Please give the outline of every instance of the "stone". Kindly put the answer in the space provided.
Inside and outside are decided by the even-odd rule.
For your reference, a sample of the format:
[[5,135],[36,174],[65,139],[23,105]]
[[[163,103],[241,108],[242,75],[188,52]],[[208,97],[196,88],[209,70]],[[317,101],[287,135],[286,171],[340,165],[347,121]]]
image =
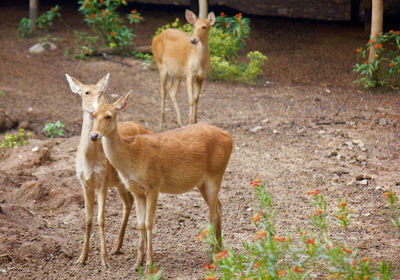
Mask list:
[[36,54],[42,53],[46,50],[45,49],[40,43],[38,43],[34,45],[29,48],[29,53]]
[[259,126],[249,129],[252,133],[256,133],[260,130],[263,130],[265,128],[262,126]]
[[379,121],[379,125],[384,126],[386,126],[388,124],[386,119],[381,118]]

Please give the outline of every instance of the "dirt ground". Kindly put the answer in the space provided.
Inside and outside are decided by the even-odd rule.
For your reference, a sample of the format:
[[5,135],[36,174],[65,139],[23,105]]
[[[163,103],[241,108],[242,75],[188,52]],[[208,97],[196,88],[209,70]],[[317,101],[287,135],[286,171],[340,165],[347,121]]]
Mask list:
[[[207,80],[200,98],[198,119],[228,131],[234,138],[234,151],[225,175],[220,196],[223,206],[223,228],[226,245],[238,248],[254,235],[255,229],[251,222],[255,207],[249,180],[260,179],[266,183],[273,196],[278,234],[289,232],[296,236],[296,227],[310,229],[306,218],[311,209],[306,192],[318,187],[327,198],[329,211],[335,211],[338,199],[346,197],[353,212],[350,226],[346,232],[334,226],[331,234],[345,239],[351,246],[360,248],[360,255],[399,263],[399,236],[388,220],[389,210],[381,193],[387,190],[399,190],[400,125],[399,120],[400,98],[398,92],[367,92],[353,84],[352,66],[356,60],[354,50],[368,40],[363,27],[348,24],[256,17],[252,18],[252,32],[245,51],[259,50],[268,56],[262,76],[254,87]],[[33,132],[33,138],[28,146],[10,150],[0,149],[0,279],[138,279],[138,274],[133,269],[138,238],[134,210],[130,218],[121,255],[110,256],[108,270],[101,266],[98,229],[95,220],[87,264],[82,267],[73,266],[81,251],[84,228],[84,206],[81,188],[75,175],[74,158],[79,139],[82,117],[80,98],[70,91],[65,78],[65,72],[85,83],[95,83],[108,72],[111,76],[108,94],[111,100],[133,88],[134,92],[127,110],[121,113],[121,120],[133,120],[155,132],[160,131],[159,123],[160,103],[158,74],[154,67],[144,67],[141,60],[117,57],[77,60],[64,56],[64,49],[73,47],[73,30],[85,31],[85,26],[74,5],[62,5],[62,18],[50,31],[52,35],[64,39],[55,51],[37,55],[29,54],[28,50],[41,35],[26,39],[16,38],[16,31],[20,19],[27,15],[27,6],[4,6],[0,7],[1,44],[0,59],[0,89],[6,93],[0,99],[0,109],[22,126]],[[198,230],[207,226],[208,210],[198,190],[182,195],[160,195],[155,221],[154,236],[154,254],[158,267],[164,268],[163,279],[203,279],[206,273],[202,267],[208,260],[207,246],[194,241]],[[135,28],[137,45],[149,45],[155,29],[180,17],[183,22],[183,10],[139,6],[145,21]],[[106,237],[109,251],[116,238],[122,215],[122,204],[115,190],[110,190],[106,207]],[[40,132],[45,123],[58,121],[65,123],[65,138],[48,139]],[[177,127],[175,114],[168,99],[166,116],[168,130]],[[180,89],[180,107],[187,122],[188,109],[184,83]],[[358,176],[365,176],[366,180],[356,181]],[[42,5],[43,12],[51,7]]]

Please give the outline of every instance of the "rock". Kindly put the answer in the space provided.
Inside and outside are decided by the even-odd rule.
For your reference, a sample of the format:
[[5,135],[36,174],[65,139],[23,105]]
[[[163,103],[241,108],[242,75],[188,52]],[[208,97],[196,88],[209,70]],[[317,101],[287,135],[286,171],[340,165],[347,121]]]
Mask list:
[[263,130],[265,128],[262,126],[259,126],[249,129],[252,133],[255,133],[259,131],[259,130]]
[[380,191],[378,190],[382,190],[382,187],[381,186],[377,186],[376,185],[375,190]]
[[384,126],[386,126],[388,124],[386,119],[381,118],[379,121],[379,125]]
[[345,160],[345,156],[340,154],[337,154],[336,158],[338,159],[336,160]]
[[371,176],[365,175],[359,175],[357,176],[356,177],[356,181],[371,180],[372,178]]
[[330,157],[334,157],[338,155],[337,151],[332,151],[329,156]]
[[18,125],[18,121],[12,118],[4,111],[0,109],[0,132],[12,129]]
[[29,48],[29,53],[36,54],[42,53],[46,51],[46,50],[50,50],[52,51],[57,49],[56,45],[50,42],[41,42],[43,43],[38,43],[34,45]]
[[356,145],[361,148],[365,147],[365,143],[364,145],[363,141],[359,140],[354,140],[351,142],[355,145]]
[[269,123],[269,119],[265,119],[261,121],[263,122],[261,123]]
[[21,123],[20,121],[18,128],[21,129],[25,129],[23,130],[29,129],[31,128],[30,123],[27,121],[22,121]]
[[365,179],[358,182],[360,183],[358,184],[363,185],[368,185],[368,180]]

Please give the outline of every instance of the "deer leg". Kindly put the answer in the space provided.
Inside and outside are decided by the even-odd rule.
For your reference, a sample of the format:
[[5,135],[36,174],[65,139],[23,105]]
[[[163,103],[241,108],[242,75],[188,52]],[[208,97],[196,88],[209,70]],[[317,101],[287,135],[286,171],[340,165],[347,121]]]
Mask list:
[[210,215],[210,223],[213,227],[216,238],[218,243],[216,250],[222,250],[221,227],[221,223],[222,205],[219,199],[218,200],[218,195],[220,187],[222,181],[222,177],[218,178],[209,179],[199,187],[200,192],[202,196],[206,202],[209,207]]
[[146,237],[146,227],[145,223],[146,215],[146,199],[144,195],[142,194],[133,193],[135,204],[137,216],[137,227],[139,234],[139,242],[137,252],[137,257],[135,265],[135,269],[136,268],[140,267],[143,263],[145,251]]
[[111,254],[118,254],[123,244],[123,240],[128,220],[132,209],[133,203],[133,197],[127,189],[121,184],[117,185],[117,190],[119,194],[123,201],[124,207],[123,217],[120,229],[118,236],[118,238],[111,252]]
[[79,258],[76,263],[76,265],[84,265],[86,261],[88,256],[90,234],[93,220],[93,216],[94,194],[94,188],[90,187],[87,185],[81,182],[84,193],[85,210],[86,218],[85,224],[86,226],[83,246],[81,254]]
[[174,78],[172,82],[171,88],[169,94],[175,110],[176,111],[177,119],[179,126],[183,126],[182,125],[181,117],[178,104],[176,98],[178,90],[180,83],[181,80],[178,78]]
[[154,261],[153,257],[152,242],[152,230],[154,222],[154,216],[157,204],[158,196],[159,191],[155,190],[157,191],[152,191],[148,193],[146,193],[146,224],[147,238],[146,259],[146,269],[149,269],[151,265],[152,265]]
[[160,126],[162,127],[164,126],[165,114],[165,104],[166,88],[167,76],[167,72],[165,71],[160,71],[161,90],[161,117]]
[[191,124],[195,123],[193,121],[192,115],[193,116],[194,103],[193,88],[193,84],[194,80],[192,76],[188,76],[186,80],[187,88],[188,99],[189,105],[189,123]]
[[200,93],[204,80],[203,78],[196,78],[194,82],[194,90],[193,105],[193,109],[191,118],[193,122],[191,123],[197,123],[197,106],[200,94]]
[[102,264],[104,267],[108,267],[107,258],[108,257],[107,252],[105,237],[104,224],[105,224],[104,217],[105,205],[107,193],[107,188],[103,185],[98,191],[97,195],[98,199],[98,218],[97,216],[100,234],[101,246],[101,258]]

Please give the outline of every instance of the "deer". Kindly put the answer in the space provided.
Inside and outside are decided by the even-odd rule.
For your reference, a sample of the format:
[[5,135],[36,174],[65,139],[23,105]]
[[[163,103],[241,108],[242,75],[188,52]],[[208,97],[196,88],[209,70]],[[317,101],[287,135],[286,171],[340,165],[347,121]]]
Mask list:
[[171,130],[153,134],[146,134],[137,135],[128,140],[124,140],[120,135],[117,119],[118,112],[125,109],[133,91],[129,91],[126,95],[122,96],[112,104],[104,104],[100,103],[95,106],[93,116],[93,127],[89,137],[94,141],[101,139],[105,155],[118,172],[121,180],[134,197],[137,220],[137,228],[139,232],[139,244],[137,250],[136,268],[142,265],[146,254],[146,268],[153,264],[152,235],[155,214],[159,193],[178,194],[186,193],[197,187],[209,208],[209,220],[214,229],[215,235],[218,241],[217,249],[222,247],[221,234],[221,219],[222,203],[218,198],[224,173],[229,161],[233,146],[233,141],[230,134],[212,125],[203,123],[189,125],[175,130]]
[[188,22],[194,25],[194,29],[193,36],[187,33],[176,29],[167,29],[152,39],[152,51],[159,72],[161,84],[161,117],[160,126],[164,127],[166,86],[168,75],[171,79],[169,94],[176,112],[178,125],[182,127],[182,122],[178,104],[176,99],[179,86],[182,79],[186,77],[186,82],[189,105],[189,123],[193,124],[197,122],[197,106],[201,89],[203,85],[206,73],[208,72],[210,61],[210,57],[208,45],[208,37],[211,26],[215,24],[215,15],[212,11],[208,14],[207,19],[198,18],[192,11],[186,9],[185,16]]
[[[107,193],[107,189],[115,186],[123,202],[123,216],[122,221],[117,239],[111,253],[114,254],[118,253],[123,244],[123,240],[128,220],[133,204],[133,197],[120,180],[117,172],[106,158],[101,143],[94,142],[90,140],[89,135],[92,129],[93,119],[91,115],[91,111],[94,104],[99,102],[108,103],[104,94],[108,83],[109,73],[95,84],[83,84],[78,80],[66,74],[66,77],[72,92],[79,95],[82,100],[83,121],[79,145],[77,149],[75,166],[77,176],[83,189],[86,219],[86,226],[82,251],[75,265],[84,265],[88,257],[89,247],[89,242],[93,217],[94,198],[97,191],[98,207],[98,225],[100,234],[101,248],[101,262],[104,267],[108,267],[107,260],[108,256],[106,247],[104,227],[104,215]],[[138,134],[145,134],[150,133],[146,128],[134,122],[122,122],[118,124],[120,134],[122,138],[128,138]]]

